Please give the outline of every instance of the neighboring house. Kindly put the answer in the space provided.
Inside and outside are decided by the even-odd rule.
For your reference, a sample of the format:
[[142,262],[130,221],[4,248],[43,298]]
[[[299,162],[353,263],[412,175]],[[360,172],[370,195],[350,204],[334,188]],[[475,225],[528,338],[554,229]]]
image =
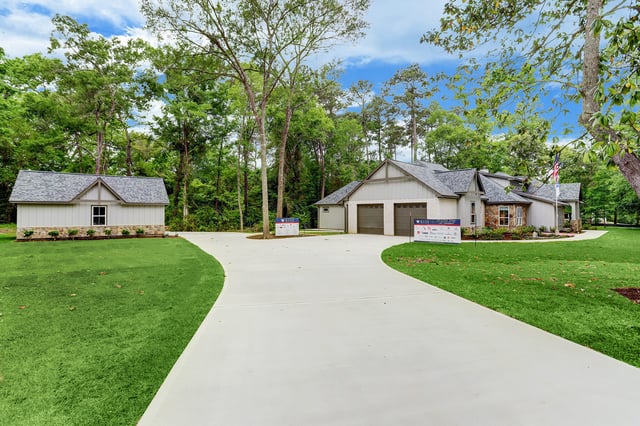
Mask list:
[[80,235],[86,235],[87,230],[92,229],[99,235],[103,235],[105,229],[110,229],[113,235],[119,235],[124,228],[133,233],[138,229],[143,229],[147,235],[164,235],[165,207],[169,202],[163,180],[159,178],[110,176],[33,171],[21,170],[18,175],[9,200],[17,205],[17,238],[21,239],[25,230],[33,231],[31,238],[48,238],[48,231],[57,230],[63,237],[72,229],[76,229]]
[[528,186],[524,178],[511,176],[501,173],[491,174],[487,171],[474,169],[449,170],[439,164],[427,163],[410,164],[393,160],[385,160],[362,182],[353,182],[317,202],[320,227],[342,229],[346,232],[392,235],[412,235],[414,218],[442,219],[460,219],[462,228],[503,227],[511,229],[527,225],[552,229],[555,225],[555,214],[559,219],[558,223],[562,226],[565,207],[571,210],[572,221],[576,229],[580,229],[579,208],[580,184],[562,184],[559,199],[556,204],[554,185],[544,185],[538,182]]

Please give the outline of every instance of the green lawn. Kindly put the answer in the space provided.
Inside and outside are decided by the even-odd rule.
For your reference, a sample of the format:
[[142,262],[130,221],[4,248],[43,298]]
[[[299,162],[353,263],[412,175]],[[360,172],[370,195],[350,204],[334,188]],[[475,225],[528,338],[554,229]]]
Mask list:
[[7,233],[0,233],[0,424],[23,425],[135,425],[171,368],[219,294],[224,280],[223,270],[215,260],[184,240],[175,238],[16,243]]
[[382,258],[391,267],[440,288],[633,365],[640,368],[640,304],[635,304],[610,289],[624,287],[640,287],[640,230],[610,228],[608,233],[600,239],[570,242],[526,243],[466,243],[459,245],[439,245],[420,243],[407,243],[383,251]]

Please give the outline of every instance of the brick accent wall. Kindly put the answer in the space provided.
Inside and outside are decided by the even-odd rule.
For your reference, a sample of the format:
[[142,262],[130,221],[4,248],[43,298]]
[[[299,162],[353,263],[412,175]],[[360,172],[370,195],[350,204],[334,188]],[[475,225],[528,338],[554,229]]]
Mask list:
[[518,226],[515,225],[516,219],[516,210],[519,205],[486,205],[485,210],[485,226],[494,229],[501,228],[505,228],[505,226],[500,226],[499,221],[499,207],[505,207],[505,206],[509,208],[509,217],[510,217],[508,229],[514,229],[520,226],[526,226],[527,222],[527,207],[522,205],[522,224]]
[[[165,231],[165,225],[130,225],[126,226],[87,226],[65,227],[30,227],[18,228],[16,234],[16,240],[43,239],[51,239],[49,232],[55,230],[59,232],[58,239],[66,239],[70,238],[69,231],[74,229],[79,232],[73,237],[88,237],[87,231],[90,229],[96,230],[92,237],[103,237],[107,235],[104,231],[107,229],[111,229],[111,236],[118,236],[122,235],[122,230],[126,229],[135,237],[137,229],[144,229],[144,235],[151,236],[163,236]],[[30,230],[34,232],[29,238],[24,236],[24,230]]]

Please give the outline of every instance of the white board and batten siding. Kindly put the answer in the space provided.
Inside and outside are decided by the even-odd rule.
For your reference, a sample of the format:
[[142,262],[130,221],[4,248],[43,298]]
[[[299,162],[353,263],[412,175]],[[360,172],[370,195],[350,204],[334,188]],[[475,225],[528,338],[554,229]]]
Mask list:
[[[395,204],[410,203],[427,203],[427,215],[439,217],[440,213],[442,200],[438,198],[437,194],[415,180],[410,178],[394,180],[388,180],[384,178],[405,178],[406,176],[393,168],[388,168],[389,175],[385,175],[385,169],[380,170],[370,179],[381,179],[379,180],[368,180],[350,196],[347,206],[349,228],[348,233],[356,233],[358,228],[358,205],[373,204],[383,204],[384,228],[384,235],[394,235],[395,227],[394,217],[395,209]],[[444,208],[448,211],[455,208],[455,200],[451,200],[453,205]]]
[[337,205],[324,205],[319,207],[318,220],[318,227],[322,229],[341,230],[345,230],[345,210],[343,206]]
[[555,207],[552,203],[534,202],[529,207],[527,213],[527,225],[531,225],[537,228],[543,227],[550,229],[555,227],[554,211],[556,211]]
[[[484,204],[481,199],[480,190],[477,183],[477,179],[473,179],[467,192],[461,195],[460,199],[458,201],[458,206],[459,218],[461,222],[460,225],[462,228],[475,227],[483,228],[485,221],[485,213]],[[475,223],[471,223],[472,203],[475,203]]]
[[164,205],[124,205],[106,188],[97,185],[90,189],[77,200],[71,204],[21,204],[17,216],[17,224],[18,228],[35,227],[57,227],[92,226],[92,206],[100,205],[107,207],[106,226],[147,225],[164,225]]

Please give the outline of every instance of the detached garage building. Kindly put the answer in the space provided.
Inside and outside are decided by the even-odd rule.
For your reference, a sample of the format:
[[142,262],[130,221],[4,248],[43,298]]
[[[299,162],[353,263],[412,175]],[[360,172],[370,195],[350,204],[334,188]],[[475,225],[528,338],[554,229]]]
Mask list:
[[48,238],[48,232],[55,230],[64,236],[72,229],[77,230],[80,235],[85,235],[87,230],[92,229],[99,235],[103,235],[105,230],[109,229],[113,235],[119,235],[124,228],[133,233],[138,229],[143,229],[145,234],[164,235],[165,207],[169,202],[163,180],[158,178],[110,176],[32,171],[21,170],[18,175],[9,200],[17,205],[17,239],[23,238],[23,231],[33,231],[32,238]]
[[[577,217],[578,199],[559,201],[557,209],[553,199],[548,198],[548,185],[525,187],[525,179],[473,169],[449,170],[443,166],[431,163],[406,163],[393,160],[385,160],[362,182],[353,182],[317,202],[320,227],[340,229],[350,233],[409,236],[413,234],[413,219],[459,219],[463,228],[502,227],[513,228],[530,224],[527,220],[527,212],[531,211],[536,226],[554,226],[554,214],[562,215],[565,207],[572,206],[572,218]],[[572,191],[563,191],[573,197],[579,197],[579,184],[569,184]],[[540,211],[548,212],[541,216]]]

